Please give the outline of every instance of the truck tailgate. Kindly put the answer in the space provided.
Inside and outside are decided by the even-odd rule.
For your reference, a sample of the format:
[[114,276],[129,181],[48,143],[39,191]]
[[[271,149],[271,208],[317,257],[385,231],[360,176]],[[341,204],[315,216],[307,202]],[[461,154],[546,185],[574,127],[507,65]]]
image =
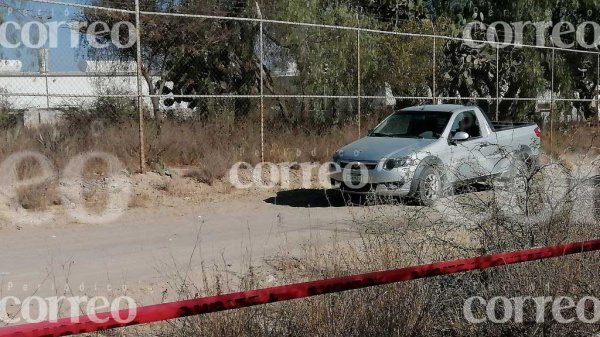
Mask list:
[[536,124],[528,123],[509,123],[504,123],[504,125],[499,125],[499,129],[494,125],[496,129],[496,137],[499,146],[505,150],[516,151],[526,151],[531,155],[537,156],[539,153],[539,149],[541,145],[540,130]]

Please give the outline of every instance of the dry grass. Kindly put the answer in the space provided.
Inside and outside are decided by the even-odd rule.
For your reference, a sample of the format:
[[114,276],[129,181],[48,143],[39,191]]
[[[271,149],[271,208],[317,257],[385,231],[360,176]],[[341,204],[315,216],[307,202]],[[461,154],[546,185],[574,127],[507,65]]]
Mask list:
[[[465,298],[479,296],[489,299],[495,296],[600,296],[600,280],[597,276],[600,260],[597,253],[576,256],[416,281],[190,318],[152,326],[153,335],[164,336],[427,336],[501,336],[527,335],[538,336],[591,335],[598,327],[579,323],[560,325],[550,319],[540,324],[533,322],[533,312],[526,312],[526,324],[468,324],[461,314]],[[272,276],[278,284],[380,270],[438,260],[592,238],[598,233],[598,225],[576,225],[559,216],[534,228],[534,237],[521,235],[532,230],[499,217],[464,228],[444,222],[441,217],[426,217],[421,209],[398,205],[383,213],[377,206],[365,218],[355,219],[362,225],[369,224],[370,233],[359,243],[333,242],[330,250],[308,246],[302,256],[286,256],[273,262]],[[245,161],[254,164],[260,161],[260,125],[250,121],[242,124],[207,122],[166,122],[159,127],[150,122],[146,130],[148,165],[156,171],[183,166],[192,168],[184,176],[202,185],[223,176],[234,162]],[[137,125],[133,122],[105,127],[95,134],[86,129],[53,128],[5,131],[0,142],[0,159],[22,150],[38,151],[50,158],[60,170],[71,157],[84,151],[101,150],[118,156],[130,172],[136,171],[138,163]],[[266,159],[275,162],[327,161],[337,147],[357,138],[357,125],[347,125],[322,132],[266,128]],[[249,266],[246,274],[232,282],[234,273],[223,272],[207,276],[206,283],[187,288],[188,296],[218,294],[273,285]],[[573,133],[558,143],[562,149],[590,149],[590,143],[597,147],[596,131],[584,129],[585,136]],[[51,187],[39,186],[32,191],[26,189],[20,197],[21,202],[35,208],[52,204]],[[151,188],[185,198],[188,179],[162,179],[159,175]],[[37,164],[27,161],[18,169],[20,180],[38,174]],[[94,180],[105,174],[102,163],[91,163],[86,170],[86,178]],[[151,198],[142,191],[134,191],[133,205],[147,206]],[[377,117],[363,126],[372,127]],[[133,328],[128,333],[139,335]]]
[[134,208],[146,208],[152,206],[152,201],[151,196],[147,193],[143,191],[136,191],[132,196],[129,205],[129,207]]
[[[178,121],[166,120],[159,125],[151,121],[147,122],[145,131],[147,162],[147,169],[158,173],[170,175],[173,168],[186,167],[185,177],[198,183],[210,185],[225,176],[234,163],[243,161],[253,165],[260,162],[261,141],[260,124],[250,116],[242,122],[231,119]],[[20,151],[34,151],[42,153],[52,161],[59,173],[71,158],[85,151],[101,151],[116,155],[130,172],[139,171],[139,152],[138,125],[131,120],[115,124],[104,125],[100,122],[79,123],[33,130],[14,128],[0,131],[0,160]],[[351,123],[334,126],[326,130],[312,131],[300,125],[290,128],[280,123],[270,122],[265,127],[265,160],[276,163],[293,162],[324,162],[329,160],[336,149],[358,138],[358,129],[356,124]],[[552,131],[552,143],[548,129],[544,131],[543,142],[546,152],[558,157],[566,153],[578,153],[583,151],[597,155],[600,147],[597,127],[579,126],[559,129]],[[46,184],[21,189],[18,194],[24,208],[42,209],[61,203],[55,192],[56,181]],[[94,162],[87,165],[85,177],[89,180],[101,180],[105,169],[102,162]],[[373,127],[386,112],[379,112],[363,117],[361,134],[366,134],[366,129]],[[21,163],[19,170],[22,179],[37,173],[34,160]],[[142,192],[135,192],[132,205],[146,205],[148,197]],[[88,200],[92,205],[104,199],[99,190],[95,195],[90,194]],[[163,187],[157,186],[159,190],[167,191],[166,183]]]
[[[563,325],[555,323],[550,316],[551,305],[546,306],[545,323],[535,323],[532,307],[524,311],[525,323],[510,322],[505,324],[469,324],[462,315],[464,300],[475,295],[489,300],[496,296],[514,297],[519,296],[572,296],[577,299],[587,295],[597,296],[600,289],[600,280],[595,276],[600,263],[598,254],[584,255],[504,267],[358,290],[195,317],[147,326],[158,336],[354,336],[540,336],[586,335],[596,330],[595,325],[576,323]],[[365,236],[360,244],[334,243],[331,249],[309,247],[301,257],[280,260],[273,274],[278,284],[345,275],[400,267],[421,262],[393,235]],[[236,280],[230,280],[233,273],[221,272],[202,285],[188,286],[188,296],[218,294],[267,286],[264,276],[249,268],[246,274]],[[140,335],[136,329],[128,329],[125,335]],[[478,311],[478,317],[484,314]]]
[[[183,121],[166,120],[159,124],[148,120],[145,130],[147,168],[162,175],[172,173],[173,168],[188,167],[185,176],[199,183],[210,184],[224,177],[235,162],[246,162],[254,165],[261,161],[261,139],[260,124],[250,118],[243,122],[225,121],[201,121],[197,120]],[[130,173],[139,171],[139,150],[138,125],[131,121],[108,125],[90,121],[72,124],[35,129],[14,128],[0,131],[0,162],[15,153],[23,151],[36,151],[49,158],[59,174],[72,157],[87,151],[101,151],[117,156]],[[265,128],[265,160],[276,163],[291,162],[324,162],[329,160],[337,148],[354,140],[358,134],[358,126],[350,124],[321,132],[311,131],[300,127],[291,129],[273,125]],[[24,189],[20,194],[20,202],[24,207],[38,209],[46,208],[57,203],[55,196],[56,180],[47,184]],[[87,180],[96,181],[104,177],[105,168],[100,160],[87,164],[84,175]],[[34,160],[26,160],[18,169],[22,178],[40,173]],[[134,196],[132,205],[146,205],[146,197],[139,193]],[[100,190],[87,196],[92,204],[104,199]],[[366,128],[374,123],[364,123]],[[166,184],[161,190],[167,190]]]
[[[522,296],[558,298],[568,296],[578,300],[586,296],[600,296],[600,279],[596,276],[600,263],[600,253],[591,253],[402,283],[206,315],[147,326],[158,336],[406,336],[587,336],[597,332],[597,325],[575,321],[569,324],[559,324],[551,317],[552,303],[544,307],[544,322],[535,322],[535,306],[525,307],[523,323],[511,321],[505,324],[484,323],[471,325],[462,315],[465,299],[476,296],[489,300],[497,296],[512,298]],[[496,212],[488,219],[469,224],[455,223],[427,208],[409,206],[400,203],[386,206],[367,204],[359,217],[355,217],[355,229],[362,233],[362,240],[346,242],[333,238],[328,247],[307,245],[302,253],[293,255],[284,250],[279,257],[268,260],[271,270],[248,268],[243,276],[220,266],[215,272],[207,273],[204,283],[192,285],[186,280],[184,298],[226,293],[275,285],[383,270],[424,263],[592,239],[600,232],[600,216],[582,225],[571,221],[569,204],[545,221],[533,224],[525,224]],[[494,209],[493,198],[484,198],[475,192],[461,197],[461,205],[476,210],[482,207]],[[135,329],[127,329],[125,335],[140,335]],[[479,308],[475,315],[481,318],[484,314]],[[564,316],[571,317],[575,314],[570,311]]]
[[[220,177],[236,162],[243,161],[253,164],[260,162],[261,138],[260,125],[252,120],[241,123],[225,123],[198,121],[177,122],[166,120],[159,126],[148,121],[145,132],[146,140],[147,165],[154,170],[164,166],[196,166],[202,172],[203,178]],[[98,128],[96,124],[93,131],[84,127],[48,127],[37,130],[13,129],[0,131],[0,159],[19,151],[38,151],[47,156],[59,167],[63,167],[69,159],[82,152],[94,150],[115,154],[133,173],[139,168],[139,152],[138,125],[132,122],[125,123]],[[355,124],[341,127],[335,127],[326,132],[312,132],[300,128],[292,130],[265,128],[265,160],[275,162],[297,162],[326,161],[331,157],[334,151],[342,145],[356,139],[359,132]]]
[[196,168],[198,169],[193,169],[187,172],[182,176],[185,178],[190,178],[200,183],[211,185],[216,178],[211,171],[208,170],[204,168]]
[[543,133],[543,140],[542,144],[544,149],[547,153],[555,156],[559,156],[567,152],[570,153],[588,153],[594,155],[600,154],[600,126],[589,126],[586,124],[573,124],[552,130],[546,129]]
[[[484,323],[472,324],[466,321],[462,312],[465,300],[473,296],[480,296],[488,300],[498,296],[511,298],[521,296],[558,298],[568,296],[578,300],[586,296],[600,296],[600,280],[597,276],[600,260],[598,252],[472,272],[321,296],[293,301],[200,316],[152,326],[153,331],[160,336],[407,336],[592,336],[597,330],[597,325],[575,321],[569,324],[559,324],[551,317],[552,303],[544,307],[544,322],[535,322],[535,306],[525,307],[523,323],[511,321],[505,324]],[[370,234],[364,234],[359,242],[341,242],[334,239],[329,248],[307,246],[303,254],[293,255],[284,252],[280,258],[271,260],[272,274],[266,275],[250,267],[239,279],[222,269],[202,284],[187,287],[189,297],[225,293],[274,285],[269,279],[281,284],[382,270],[436,261],[593,239],[600,230],[600,218],[590,219],[584,224],[574,223],[570,217],[570,206],[566,205],[552,217],[534,224],[525,224],[496,212],[488,219],[469,224],[455,223],[429,209],[407,206],[400,203],[390,206],[366,205],[366,212],[355,220],[356,229],[364,232],[368,228]],[[477,194],[461,196],[462,207],[495,209],[494,198],[484,198]],[[572,317],[575,312],[569,311],[565,317]],[[479,310],[476,315],[481,317],[485,314]]]

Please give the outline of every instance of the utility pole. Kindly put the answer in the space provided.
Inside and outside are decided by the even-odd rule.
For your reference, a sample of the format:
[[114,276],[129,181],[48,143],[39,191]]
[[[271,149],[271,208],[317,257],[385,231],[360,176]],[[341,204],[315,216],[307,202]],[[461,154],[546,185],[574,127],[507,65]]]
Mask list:
[[144,174],[145,168],[145,151],[144,128],[144,120],[142,90],[142,81],[141,83],[142,66],[140,28],[140,11],[139,0],[135,0],[135,9],[136,31],[136,41],[137,55],[136,59],[137,63],[137,97],[139,120],[139,127],[140,163],[140,173]]
[[261,140],[261,163],[265,163],[264,144],[264,47],[263,28],[262,13],[258,2],[255,2],[259,19],[261,19],[259,29],[259,35],[260,63],[260,110],[261,120],[260,124]]
[[[43,46],[38,49],[38,57],[39,67],[40,73],[44,75],[45,81],[46,103],[46,109],[49,110],[50,108],[49,84],[48,75],[49,59],[49,55],[48,50],[46,46]],[[52,19],[52,14],[41,14],[37,18],[44,26],[47,21]]]
[[361,42],[361,34],[359,14],[356,15],[357,25],[357,88],[358,100],[357,104],[358,112],[358,138],[361,138],[361,119],[362,115],[361,96]]

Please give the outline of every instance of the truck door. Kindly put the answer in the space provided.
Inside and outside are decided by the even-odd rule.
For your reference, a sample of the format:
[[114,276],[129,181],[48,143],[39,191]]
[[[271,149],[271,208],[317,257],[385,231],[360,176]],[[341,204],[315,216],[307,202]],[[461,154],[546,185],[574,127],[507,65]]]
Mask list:
[[492,174],[495,169],[495,160],[493,160],[494,155],[497,151],[497,145],[492,132],[488,128],[483,116],[479,116],[475,110],[469,110],[461,113],[456,116],[451,128],[450,136],[454,136],[457,132],[464,132],[468,133],[470,137],[468,140],[460,142],[455,146],[451,146],[453,167],[457,181],[474,179]]

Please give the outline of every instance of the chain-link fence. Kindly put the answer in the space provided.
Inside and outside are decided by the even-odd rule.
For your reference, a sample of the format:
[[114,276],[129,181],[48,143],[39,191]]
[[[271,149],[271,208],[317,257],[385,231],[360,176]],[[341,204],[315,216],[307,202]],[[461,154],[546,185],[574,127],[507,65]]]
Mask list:
[[[140,122],[140,166],[145,166],[144,121],[157,119],[230,118],[236,121],[246,118],[260,124],[260,161],[269,160],[267,131],[276,131],[284,125],[308,129],[324,129],[344,124],[356,126],[354,137],[364,136],[367,125],[393,109],[412,105],[445,103],[478,104],[495,120],[534,120],[553,131],[554,124],[573,120],[590,121],[599,119],[600,53],[588,50],[567,50],[554,47],[488,42],[481,48],[468,48],[467,42],[484,42],[455,37],[446,23],[425,20],[406,22],[385,30],[373,24],[373,18],[345,8],[331,9],[329,14],[304,17],[291,8],[283,21],[279,8],[259,3],[252,6],[236,2],[192,2],[100,0],[92,3],[81,4],[47,0],[32,0],[14,5],[6,5],[4,19],[21,23],[20,27],[47,25],[49,36],[37,32],[38,41],[47,36],[47,42],[4,53],[0,73],[2,105],[23,113],[24,125],[31,126],[52,122],[57,114],[86,112],[116,120],[129,118]],[[52,22],[58,22],[54,38],[60,42],[53,44]]]

